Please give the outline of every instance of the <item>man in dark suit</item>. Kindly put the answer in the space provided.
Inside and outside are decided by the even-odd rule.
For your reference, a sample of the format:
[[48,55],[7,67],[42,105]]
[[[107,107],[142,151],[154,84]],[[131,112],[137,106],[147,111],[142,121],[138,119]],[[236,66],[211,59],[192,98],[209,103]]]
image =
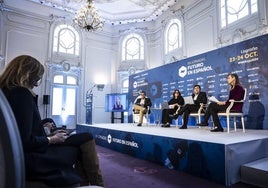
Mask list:
[[[135,112],[139,112],[139,121],[137,125],[138,126],[142,126],[143,120],[143,116],[148,112],[146,111],[151,109],[147,108],[152,106],[152,104],[150,98],[146,97],[146,93],[145,91],[141,91],[140,95],[140,99],[139,97],[134,104],[133,109]],[[149,111],[148,113],[150,113]]]
[[187,104],[178,111],[173,115],[171,115],[172,118],[177,119],[179,115],[182,115],[183,113],[183,125],[179,128],[182,129],[187,129],[188,119],[190,113],[197,112],[200,107],[200,105],[201,103],[206,104],[207,102],[207,96],[205,92],[201,92],[201,88],[200,85],[195,85],[193,88],[193,92],[192,96],[194,103],[195,104]]

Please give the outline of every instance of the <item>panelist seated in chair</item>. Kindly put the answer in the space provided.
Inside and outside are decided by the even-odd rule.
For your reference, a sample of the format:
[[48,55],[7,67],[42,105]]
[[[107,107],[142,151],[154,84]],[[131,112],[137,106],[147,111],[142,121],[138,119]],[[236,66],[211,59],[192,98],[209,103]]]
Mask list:
[[[227,81],[230,87],[229,98],[227,101],[222,101],[214,102],[210,103],[207,109],[204,117],[204,121],[199,124],[196,125],[201,126],[208,126],[208,121],[210,117],[211,115],[212,117],[215,128],[210,131],[213,132],[223,132],[224,130],[222,127],[217,113],[220,112],[225,112],[230,104],[230,100],[233,100],[238,101],[243,100],[245,91],[241,85],[237,74],[229,74],[227,78]],[[233,108],[232,106],[231,111],[236,112],[242,112],[243,104],[244,103],[234,103]]]
[[183,106],[184,104],[184,100],[182,96],[181,95],[180,91],[177,89],[173,91],[173,96],[168,102],[168,108],[163,109],[162,112],[162,123],[161,127],[170,127],[171,122],[172,124],[172,119],[169,115],[175,114],[177,110]]
[[183,125],[179,128],[182,129],[187,129],[188,120],[190,113],[193,113],[198,112],[199,108],[200,108],[201,104],[206,104],[207,102],[207,97],[206,92],[201,92],[201,86],[199,85],[194,85],[193,90],[192,98],[193,100],[193,104],[189,104],[189,103],[184,106],[177,111],[174,115],[171,115],[172,118],[177,119],[179,115],[182,115],[183,113]]
[[137,99],[134,104],[133,107],[134,112],[138,112],[139,114],[139,121],[137,125],[138,126],[142,126],[143,121],[143,117],[146,113],[150,113],[150,107],[152,106],[151,99],[147,97],[146,98],[146,93],[145,91],[141,91],[140,96],[141,97]]

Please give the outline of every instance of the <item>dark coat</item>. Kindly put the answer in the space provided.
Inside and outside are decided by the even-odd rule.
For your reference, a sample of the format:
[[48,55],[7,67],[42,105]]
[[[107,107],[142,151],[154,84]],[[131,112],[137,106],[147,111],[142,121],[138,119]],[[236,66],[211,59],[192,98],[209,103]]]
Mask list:
[[35,102],[35,99],[32,94],[28,89],[21,87],[15,87],[11,89],[3,88],[4,93],[7,98],[12,109],[18,126],[22,142],[24,153],[26,172],[26,178],[32,180],[42,180],[49,185],[59,185],[64,184],[64,185],[80,183],[81,179],[74,171],[73,164],[77,161],[79,152],[77,147],[57,145],[49,145],[49,143],[45,133],[38,108]]
[[[207,102],[207,97],[206,92],[200,92],[198,95],[197,99],[195,101],[194,99],[194,104],[198,106],[199,108],[200,104],[201,103],[206,104]],[[194,98],[194,96],[196,95],[192,94],[193,100]]]

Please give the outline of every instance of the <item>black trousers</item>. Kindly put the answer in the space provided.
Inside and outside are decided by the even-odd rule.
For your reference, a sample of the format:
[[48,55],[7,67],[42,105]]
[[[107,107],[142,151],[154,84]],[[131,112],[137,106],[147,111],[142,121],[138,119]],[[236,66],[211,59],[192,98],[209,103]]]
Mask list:
[[169,117],[169,115],[172,115],[176,112],[177,108],[173,109],[163,109],[162,112],[162,124],[168,123],[171,124],[172,122],[172,118]]
[[194,104],[186,104],[185,106],[180,109],[178,113],[179,115],[183,114],[183,126],[187,126],[188,122],[189,114],[195,112],[197,112],[199,108],[199,106]]
[[219,105],[216,103],[210,103],[206,110],[206,112],[204,118],[204,122],[207,123],[208,123],[208,121],[210,117],[211,116],[212,116],[214,125],[216,126],[214,127],[222,128],[222,126],[221,126],[219,118],[217,114],[219,112],[225,112],[228,106],[226,105]]

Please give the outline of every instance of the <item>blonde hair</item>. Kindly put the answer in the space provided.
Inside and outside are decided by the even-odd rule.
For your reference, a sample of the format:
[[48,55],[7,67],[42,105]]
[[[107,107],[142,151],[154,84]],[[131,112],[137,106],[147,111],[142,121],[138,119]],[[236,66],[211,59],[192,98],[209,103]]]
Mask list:
[[9,88],[17,86],[24,87],[30,89],[32,89],[42,77],[44,73],[44,68],[42,64],[39,61],[32,57],[28,55],[20,55],[22,56],[18,56],[15,58],[9,63],[8,64],[3,72],[0,77],[0,88],[5,88],[3,87]]

